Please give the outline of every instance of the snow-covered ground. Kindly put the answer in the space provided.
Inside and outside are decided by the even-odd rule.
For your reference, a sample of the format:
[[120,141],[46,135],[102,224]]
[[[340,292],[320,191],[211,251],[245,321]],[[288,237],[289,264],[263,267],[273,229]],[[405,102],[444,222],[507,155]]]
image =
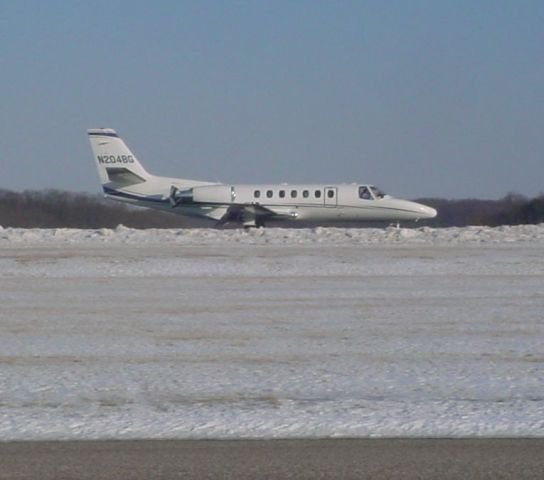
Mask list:
[[544,436],[544,229],[543,225],[498,228],[400,229],[216,230],[51,230],[0,229],[0,440],[76,438],[155,438],[480,435]]
[[384,229],[372,228],[365,229],[343,228],[283,229],[279,228],[246,230],[240,229],[227,230],[205,229],[155,229],[139,230],[127,228],[121,225],[115,229],[82,230],[76,229],[30,229],[0,228],[0,246],[40,244],[96,244],[100,243],[141,245],[145,244],[210,245],[236,243],[261,245],[270,244],[280,245],[307,244],[357,245],[390,244],[464,244],[538,242],[544,243],[544,224],[539,225],[529,225],[492,227],[434,228],[425,227],[410,229],[399,229],[392,227]]

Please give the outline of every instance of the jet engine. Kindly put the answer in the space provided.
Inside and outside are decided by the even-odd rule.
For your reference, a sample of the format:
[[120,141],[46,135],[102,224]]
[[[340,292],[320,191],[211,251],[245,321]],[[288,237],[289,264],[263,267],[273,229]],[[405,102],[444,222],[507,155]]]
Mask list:
[[234,187],[222,185],[205,185],[183,190],[178,189],[176,186],[171,186],[169,199],[172,206],[173,207],[183,204],[191,203],[212,204],[228,204],[234,202],[235,198],[235,194]]

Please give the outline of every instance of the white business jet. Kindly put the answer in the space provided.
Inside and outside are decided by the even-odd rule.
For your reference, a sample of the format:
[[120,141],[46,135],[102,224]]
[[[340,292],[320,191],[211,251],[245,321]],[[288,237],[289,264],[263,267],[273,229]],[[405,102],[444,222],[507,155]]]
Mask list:
[[145,207],[149,207],[190,217],[209,219],[219,226],[230,223],[236,223],[248,227],[260,227],[275,221],[310,222],[314,224],[328,224],[334,222],[352,222],[385,221],[397,223],[401,221],[434,218],[437,213],[435,209],[418,203],[390,197],[371,184],[229,184],[156,176],[148,173],[113,129],[102,128],[87,130],[94,155],[105,197]]

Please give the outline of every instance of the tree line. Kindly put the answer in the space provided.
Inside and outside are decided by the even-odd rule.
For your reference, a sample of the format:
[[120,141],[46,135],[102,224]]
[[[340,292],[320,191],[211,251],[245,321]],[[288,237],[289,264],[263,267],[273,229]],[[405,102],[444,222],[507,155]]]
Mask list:
[[489,226],[528,224],[536,224],[544,222],[544,193],[531,199],[518,194],[511,193],[500,199],[496,200],[468,199],[450,200],[435,198],[424,198],[415,200],[438,209],[438,214],[436,218],[424,221],[426,225],[439,227],[462,226],[476,225]]
[[[0,227],[39,228],[113,228],[120,224],[134,228],[180,228],[200,226],[211,226],[214,224],[154,210],[145,209],[107,200],[99,195],[52,190],[15,192],[6,190],[0,190]],[[500,225],[533,224],[544,222],[544,194],[534,198],[528,198],[515,194],[510,194],[499,200],[466,199],[458,200],[451,200],[436,198],[423,198],[415,200],[438,209],[439,213],[435,219],[426,220],[415,225],[424,225],[442,227],[476,225],[496,226]],[[288,222],[280,226],[291,226]]]
[[0,190],[0,225],[4,227],[35,228],[80,228],[85,229],[114,228],[120,224],[134,228],[175,228],[184,227],[187,223],[180,216],[134,207],[118,202],[109,201],[99,195],[95,195],[54,190],[16,192],[4,190]]

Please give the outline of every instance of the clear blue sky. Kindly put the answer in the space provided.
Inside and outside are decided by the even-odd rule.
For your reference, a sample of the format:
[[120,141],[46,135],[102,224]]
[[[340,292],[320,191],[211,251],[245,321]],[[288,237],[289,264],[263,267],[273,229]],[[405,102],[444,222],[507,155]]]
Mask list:
[[14,190],[53,188],[93,192],[100,191],[85,132],[88,127],[108,126],[116,129],[151,173],[228,182],[374,182],[392,194],[412,198],[424,196],[498,198],[513,190],[530,196],[544,192],[544,1],[416,1],[122,1],[0,1],[0,187]]

